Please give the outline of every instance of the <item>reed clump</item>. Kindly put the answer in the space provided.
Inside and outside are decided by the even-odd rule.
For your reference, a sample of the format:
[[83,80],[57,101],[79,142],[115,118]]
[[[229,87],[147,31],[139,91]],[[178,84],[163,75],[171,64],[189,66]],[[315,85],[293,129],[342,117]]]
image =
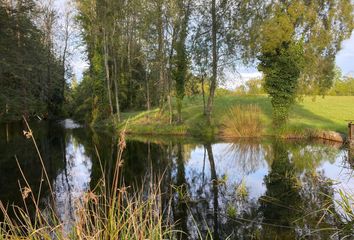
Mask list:
[[[169,205],[163,207],[161,202],[160,182],[150,183],[149,188],[136,192],[131,188],[125,187],[122,183],[121,168],[123,164],[122,154],[126,145],[124,133],[122,133],[118,142],[118,151],[113,179],[106,179],[106,175],[101,164],[102,177],[95,188],[85,193],[79,201],[75,203],[75,220],[71,223],[69,229],[61,220],[56,212],[55,199],[54,195],[49,202],[53,200],[51,204],[44,209],[39,206],[39,194],[33,192],[24,175],[25,186],[20,186],[24,203],[24,207],[14,206],[9,207],[0,202],[0,212],[3,214],[4,218],[0,220],[0,240],[6,240],[29,239],[33,240],[72,239],[76,240],[117,239],[157,239],[174,239],[174,233],[172,224],[164,219],[165,213],[169,211]],[[27,136],[35,142],[33,134],[28,125]],[[35,213],[29,211],[28,204],[34,205],[35,209]],[[43,167],[43,174],[46,175],[46,171]],[[18,162],[19,167],[22,173],[20,164]],[[9,214],[10,209],[13,214]]]
[[248,105],[238,105],[233,107],[229,109],[225,117],[222,121],[221,134],[223,138],[229,138],[250,137],[258,137],[262,136],[263,126],[262,128],[261,114],[261,110],[259,106],[254,104]]
[[354,235],[354,196],[353,192],[348,192],[341,189],[337,192],[339,196],[337,199],[333,196],[328,196],[330,200],[331,204],[323,208],[325,212],[334,217],[338,222],[343,222],[339,228],[336,228],[336,232],[333,236],[337,237],[337,235],[341,239],[351,239]]

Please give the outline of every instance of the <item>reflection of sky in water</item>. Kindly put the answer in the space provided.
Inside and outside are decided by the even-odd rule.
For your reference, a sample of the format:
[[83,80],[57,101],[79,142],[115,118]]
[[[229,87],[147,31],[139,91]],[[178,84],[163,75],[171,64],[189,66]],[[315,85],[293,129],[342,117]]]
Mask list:
[[346,155],[349,154],[345,151],[341,151],[336,157],[336,161],[332,164],[327,161],[322,164],[319,169],[323,170],[325,176],[334,181],[334,185],[332,186],[334,191],[334,195],[335,201],[336,211],[341,214],[345,214],[343,210],[338,203],[342,201],[340,194],[340,190],[341,191],[348,195],[354,196],[354,172],[350,165],[346,160]]
[[[226,187],[231,190],[237,186],[243,181],[247,187],[250,198],[254,198],[257,199],[265,193],[266,189],[263,183],[264,178],[268,173],[268,168],[267,163],[264,158],[264,153],[262,149],[256,153],[255,161],[249,162],[246,169],[244,163],[250,160],[247,154],[243,154],[242,151],[235,149],[230,149],[230,144],[214,144],[212,148],[214,156],[216,171],[218,178],[226,179]],[[210,166],[207,154],[205,164],[203,162],[204,156],[204,146],[200,146],[192,151],[190,159],[186,159],[186,172],[187,182],[191,182],[193,178],[195,183],[191,187],[191,192],[194,192],[193,188],[201,184],[202,178],[203,166],[205,166],[204,173],[204,176],[207,182],[210,182]]]
[[[265,158],[266,153],[262,147],[255,148],[246,150],[238,147],[238,144],[230,144],[223,143],[211,145],[212,147],[218,179],[226,179],[226,192],[233,193],[235,188],[243,181],[247,188],[249,200],[258,201],[259,198],[264,195],[266,191],[266,187],[264,183],[264,178],[269,174],[270,168]],[[324,177],[334,181],[333,189],[335,193],[334,195],[336,200],[340,200],[339,190],[343,190],[347,193],[354,194],[354,186],[353,171],[346,159],[347,150],[339,150],[335,155],[334,159],[327,158],[325,152],[328,146],[308,146],[299,151],[302,153],[306,150],[310,152],[317,151],[322,152],[321,157],[320,164],[316,167],[316,171],[322,173]],[[185,159],[185,165],[186,179],[189,184],[192,199],[197,191],[206,186],[210,186],[211,173],[210,172],[210,166],[207,153],[205,153],[204,146],[200,145],[191,152],[189,159]],[[310,161],[312,160],[297,159],[294,161]],[[289,159],[292,159],[292,153],[289,151]],[[309,166],[317,163],[313,162]],[[204,153],[205,154],[205,164],[204,161]],[[298,177],[301,179],[301,173]],[[252,155],[249,151],[253,151]]]
[[[266,195],[266,186],[264,182],[265,178],[271,170],[270,162],[275,161],[268,151],[269,145],[255,144],[237,144],[221,143],[212,145],[212,149],[215,163],[216,172],[218,180],[224,181],[225,184],[219,185],[218,207],[225,210],[230,203],[236,200],[235,190],[242,182],[246,185],[249,200],[257,205],[259,198]],[[89,190],[91,178],[92,161],[85,153],[83,145],[77,143],[71,134],[68,140],[66,147],[66,168],[60,172],[55,181],[54,186],[59,216],[63,222],[66,229],[70,229],[70,224],[75,218],[74,207],[85,191]],[[347,151],[341,150],[335,150],[334,158],[329,157],[325,154],[320,154],[320,161],[315,161],[314,152],[320,153],[325,152],[328,147],[324,146],[313,146],[309,145],[299,149],[300,156],[295,157],[289,148],[289,161],[297,161],[298,170],[309,170],[312,166],[326,178],[331,179],[337,183],[333,187],[335,194],[335,198],[339,200],[338,190],[342,189],[353,194],[354,186],[354,182],[351,176],[353,171],[345,160]],[[211,181],[211,170],[208,155],[203,145],[199,145],[189,152],[187,152],[188,159],[183,160],[186,181],[188,185],[188,189],[191,199],[198,201],[204,198],[208,203],[209,209],[202,209],[211,212],[213,200],[212,201],[213,191]],[[173,161],[174,165],[174,175],[178,170],[178,163],[176,157]],[[307,159],[302,155],[309,152],[311,157]],[[298,177],[300,181],[304,175],[298,171]],[[189,147],[185,146],[184,151],[190,151]],[[242,202],[237,202],[238,206],[242,208]],[[193,225],[192,221],[189,217],[188,222]]]
[[318,168],[324,171],[325,176],[331,179],[335,182],[334,189],[338,190],[341,189],[344,191],[351,192],[354,190],[354,182],[353,175],[354,173],[349,164],[346,160],[346,154],[348,154],[344,151],[341,151],[336,157],[336,161],[332,164],[328,161],[326,161]]
[[70,227],[70,223],[75,219],[74,207],[78,202],[85,192],[89,190],[90,183],[91,177],[92,162],[90,158],[85,155],[85,151],[83,145],[77,144],[74,140],[72,134],[68,139],[66,146],[66,165],[65,169],[60,172],[56,179],[54,183],[54,187],[56,204],[57,211],[60,218],[63,222],[66,229]]
[[81,125],[70,119],[66,119],[61,122],[61,123],[64,127],[66,129],[74,129],[82,127]]

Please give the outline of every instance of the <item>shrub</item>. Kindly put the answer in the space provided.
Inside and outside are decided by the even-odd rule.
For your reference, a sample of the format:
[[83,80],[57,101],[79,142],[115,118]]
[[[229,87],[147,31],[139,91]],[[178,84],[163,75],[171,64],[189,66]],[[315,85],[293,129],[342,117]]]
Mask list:
[[250,105],[239,105],[235,106],[228,110],[228,112],[222,122],[222,128],[221,133],[224,138],[249,137],[258,137],[262,135],[261,113],[261,109],[256,105],[252,104]]

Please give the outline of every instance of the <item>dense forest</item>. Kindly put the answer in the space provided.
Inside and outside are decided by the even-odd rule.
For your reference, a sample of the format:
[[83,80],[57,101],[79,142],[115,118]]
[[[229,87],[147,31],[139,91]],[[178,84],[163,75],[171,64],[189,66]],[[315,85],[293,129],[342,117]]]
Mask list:
[[[295,102],[297,96],[307,94],[316,95],[327,94],[335,82],[337,87],[340,82],[335,81],[335,57],[341,47],[342,41],[350,37],[353,29],[353,6],[350,0],[302,1],[278,1],[244,0],[233,1],[219,0],[202,1],[184,0],[177,1],[161,0],[75,0],[72,7],[75,11],[75,23],[81,31],[76,44],[84,46],[89,67],[80,81],[71,78],[67,63],[69,36],[69,22],[54,9],[51,1],[15,1],[1,0],[0,31],[1,66],[0,119],[13,119],[22,116],[54,117],[68,115],[93,125],[107,118],[116,123],[122,121],[121,112],[158,108],[169,117],[169,123],[182,123],[183,98],[187,95],[203,95],[205,120],[211,123],[215,93],[225,78],[225,71],[237,72],[239,66],[257,66],[259,71],[263,73],[263,92],[269,94],[274,112],[273,117],[281,122],[287,119],[290,106]],[[57,31],[60,36],[58,45]]]
[[[66,59],[65,55],[67,50],[63,49],[60,53],[55,48],[55,43],[53,39],[55,29],[56,13],[51,7],[51,3],[41,4],[31,0],[11,1],[2,0],[0,6],[0,79],[1,83],[0,92],[0,118],[3,120],[9,120],[18,119],[22,116],[38,116],[39,118],[56,117],[61,116],[65,91],[67,87],[66,80]],[[63,40],[64,45],[66,40]]]

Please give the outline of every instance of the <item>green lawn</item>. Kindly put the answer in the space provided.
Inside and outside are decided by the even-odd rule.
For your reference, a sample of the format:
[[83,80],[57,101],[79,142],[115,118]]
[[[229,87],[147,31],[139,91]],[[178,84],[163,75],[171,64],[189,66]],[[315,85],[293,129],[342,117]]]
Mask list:
[[[184,98],[182,115],[183,119],[183,124],[174,124],[170,125],[168,121],[168,111],[162,111],[155,109],[149,112],[144,112],[123,113],[122,116],[125,121],[120,127],[126,124],[126,121],[129,119],[127,126],[128,132],[143,134],[165,134],[186,135],[184,134],[196,135],[204,131],[210,131],[217,134],[221,126],[223,118],[229,108],[237,104],[256,104],[262,109],[262,121],[265,128],[264,134],[268,135],[272,135],[273,131],[271,122],[272,110],[269,97],[263,96],[223,96],[215,98],[213,117],[214,128],[211,130],[207,127],[205,119],[202,113],[203,109],[202,97]],[[292,108],[288,126],[288,131],[301,131],[306,129],[319,130],[331,130],[346,133],[347,129],[347,123],[345,120],[354,119],[354,96],[328,96],[324,98],[318,96],[315,100],[313,97],[306,97]]]

